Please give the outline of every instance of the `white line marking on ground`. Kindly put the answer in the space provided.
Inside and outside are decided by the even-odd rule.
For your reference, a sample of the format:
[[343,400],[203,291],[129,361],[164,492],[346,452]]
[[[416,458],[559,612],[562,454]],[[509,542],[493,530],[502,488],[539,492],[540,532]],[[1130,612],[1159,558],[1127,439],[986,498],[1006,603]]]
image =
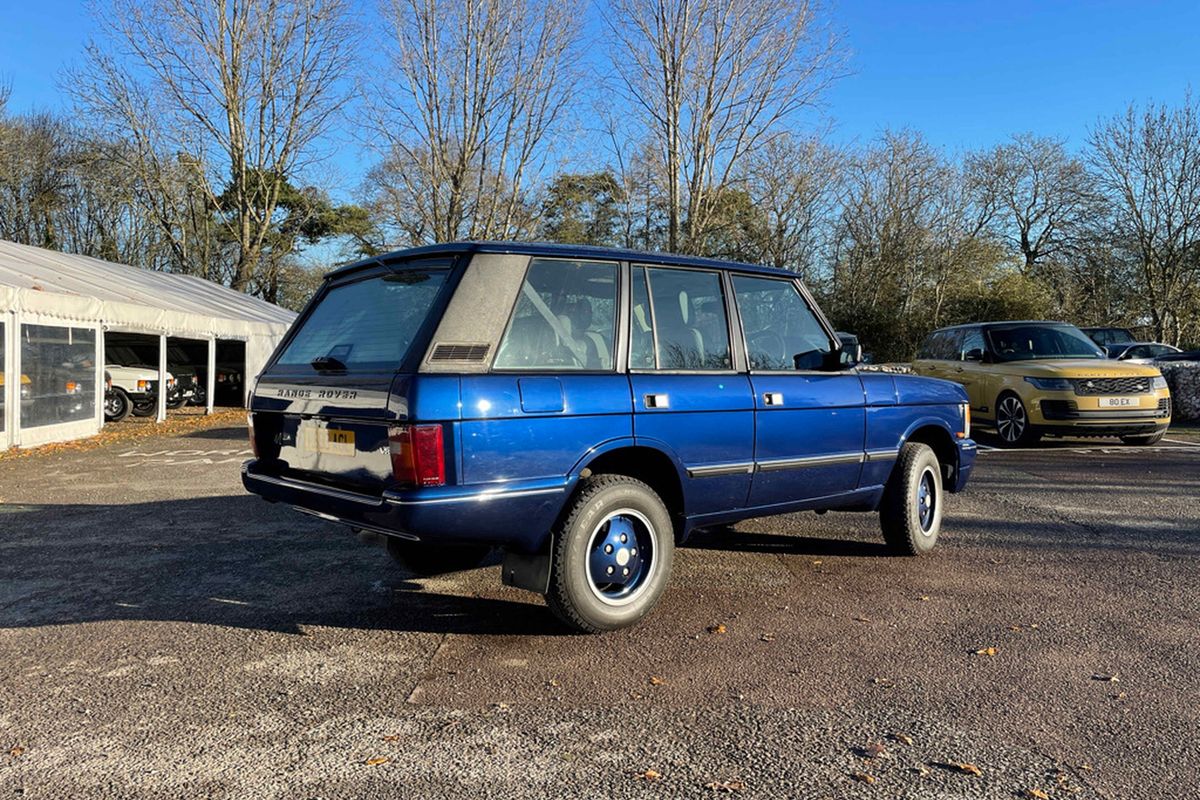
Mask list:
[[1200,447],[1200,442],[1194,442],[1190,441],[1173,439],[1169,438],[1165,438],[1161,441],[1169,442],[1191,446]]

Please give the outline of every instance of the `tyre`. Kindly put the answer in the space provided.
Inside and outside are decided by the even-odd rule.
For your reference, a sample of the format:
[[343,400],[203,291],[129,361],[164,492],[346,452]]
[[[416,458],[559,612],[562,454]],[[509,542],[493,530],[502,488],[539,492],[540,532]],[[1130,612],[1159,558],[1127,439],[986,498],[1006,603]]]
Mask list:
[[996,411],[996,431],[1002,444],[1011,447],[1027,446],[1035,443],[1042,437],[1032,429],[1026,409],[1020,397],[1010,392],[1001,395],[997,400]]
[[598,475],[585,481],[572,499],[563,519],[554,530],[550,588],[546,596],[547,604],[559,619],[578,632],[596,633],[630,626],[645,616],[658,601],[669,578],[673,561],[674,533],[671,517],[659,496],[646,483],[621,475]]
[[1166,430],[1162,430],[1149,435],[1126,436],[1122,436],[1121,440],[1124,444],[1144,446],[1156,444],[1162,440],[1166,434]]
[[105,393],[104,402],[104,413],[106,422],[118,422],[127,418],[132,411],[133,405],[129,397],[120,389],[112,389]]
[[403,567],[421,577],[429,577],[454,572],[472,569],[479,566],[492,550],[489,546],[477,545],[452,546],[420,543],[389,536],[386,542],[387,551],[391,557]]
[[941,466],[932,448],[920,442],[909,442],[903,446],[885,489],[880,508],[880,523],[884,538],[891,549],[898,554],[912,556],[922,555],[932,550],[936,544],[943,515],[943,491]]
[[133,403],[132,414],[137,417],[145,417],[154,416],[157,410],[156,401],[152,400],[145,400]]
[[182,395],[180,395],[172,399],[168,399],[166,405],[167,409],[175,410],[181,407],[185,404],[186,400]]

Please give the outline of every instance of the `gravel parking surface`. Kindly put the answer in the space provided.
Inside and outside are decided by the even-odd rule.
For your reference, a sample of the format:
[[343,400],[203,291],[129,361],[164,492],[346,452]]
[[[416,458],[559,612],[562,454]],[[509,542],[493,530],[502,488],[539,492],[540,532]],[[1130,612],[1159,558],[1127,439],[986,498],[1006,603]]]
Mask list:
[[752,521],[697,537],[678,553],[672,584],[654,615],[636,629],[591,638],[565,634],[534,595],[500,587],[497,566],[430,580],[412,580],[381,551],[338,528],[242,494],[238,474],[245,433],[235,427],[0,461],[0,797],[595,797],[1004,798],[1157,798],[1195,796],[1200,705],[1200,438],[1186,432],[1153,449],[1074,441],[1028,451],[984,451],[969,491],[950,499],[940,549],[929,558],[888,557],[874,515],[806,514]]

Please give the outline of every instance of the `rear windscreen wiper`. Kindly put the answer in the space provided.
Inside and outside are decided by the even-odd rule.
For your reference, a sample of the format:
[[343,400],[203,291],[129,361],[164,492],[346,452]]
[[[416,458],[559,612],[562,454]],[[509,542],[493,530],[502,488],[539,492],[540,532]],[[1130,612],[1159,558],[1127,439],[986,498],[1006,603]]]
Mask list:
[[311,366],[318,371],[331,370],[345,370],[346,366],[342,361],[334,357],[326,355],[315,358],[310,362]]

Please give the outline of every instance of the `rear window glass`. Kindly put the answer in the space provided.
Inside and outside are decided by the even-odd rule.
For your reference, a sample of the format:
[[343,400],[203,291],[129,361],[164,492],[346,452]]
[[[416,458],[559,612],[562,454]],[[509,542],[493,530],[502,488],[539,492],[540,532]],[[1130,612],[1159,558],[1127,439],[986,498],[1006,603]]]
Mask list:
[[275,363],[282,366],[307,366],[316,361],[324,368],[355,370],[396,369],[404,359],[446,279],[446,271],[405,270],[381,275],[335,287],[327,292],[308,316]]

